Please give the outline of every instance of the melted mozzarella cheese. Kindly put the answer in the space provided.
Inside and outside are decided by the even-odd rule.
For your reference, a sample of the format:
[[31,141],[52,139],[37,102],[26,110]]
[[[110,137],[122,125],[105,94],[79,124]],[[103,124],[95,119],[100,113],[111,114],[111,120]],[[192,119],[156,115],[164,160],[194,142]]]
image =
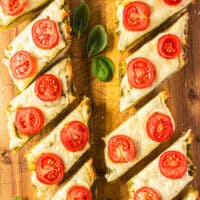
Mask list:
[[[132,167],[138,162],[145,157],[152,151],[157,147],[158,147],[160,143],[156,142],[149,138],[146,129],[146,123],[151,115],[155,112],[160,112],[167,115],[171,118],[173,125],[174,129],[176,127],[175,126],[173,118],[170,111],[165,103],[166,97],[166,96],[165,92],[162,92],[138,111],[135,115],[130,118],[120,126],[104,138],[106,145],[104,153],[105,155],[105,161],[109,172],[106,174],[106,178],[108,182],[115,180],[127,171]],[[136,145],[137,153],[137,154],[133,161],[131,161],[127,163],[115,163],[111,161],[108,155],[108,142],[112,136],[118,135],[120,134],[121,135],[122,134],[131,137],[134,141]]]
[[[162,175],[159,169],[159,160],[160,156],[159,156],[153,161],[139,173],[135,176],[127,183],[129,188],[129,199],[132,200],[134,195],[135,191],[142,187],[146,187],[144,186],[150,187],[156,190],[159,194],[161,199],[164,200],[170,200],[177,196],[187,185],[189,183],[193,180],[194,176],[190,175],[189,172],[190,168],[189,170],[190,165],[188,163],[188,170],[184,176],[182,178],[178,179],[169,179]],[[178,151],[185,155],[187,158],[188,154],[188,147],[191,143],[191,139],[192,135],[191,130],[190,130],[176,142],[171,146],[167,149],[167,151],[171,150]],[[192,162],[190,161],[188,160],[188,162]]]
[[[61,8],[64,4],[65,6],[64,0],[57,0],[50,4],[41,14],[22,31],[9,46],[5,52],[4,60],[4,64],[5,64],[9,71],[10,75],[14,81],[15,84],[20,91],[23,91],[33,80],[40,72],[44,70],[53,59],[65,48],[69,48],[70,42],[67,45],[65,41],[70,40],[70,29],[69,29],[67,34],[65,33],[66,38],[64,40],[63,38],[62,31],[65,32],[65,30],[60,31],[60,27],[58,26],[60,37],[58,44],[54,47],[50,49],[42,49],[36,46],[32,38],[32,27],[35,22],[41,19],[49,18],[53,20],[59,24],[59,23],[63,23],[64,18],[70,15],[65,10]],[[10,67],[10,61],[13,55],[20,50],[24,50],[30,52],[32,56],[36,59],[37,63],[37,72],[32,75],[24,79],[15,79],[12,75],[12,73]]]
[[151,7],[150,24],[148,28],[143,31],[136,32],[127,30],[123,24],[123,11],[125,6],[130,2],[134,2],[134,0],[126,0],[122,1],[120,0],[118,4],[117,5],[117,14],[119,22],[119,26],[118,29],[120,33],[118,47],[119,51],[123,51],[137,40],[141,38],[143,36],[148,33],[162,24],[169,18],[188,6],[189,4],[193,2],[193,0],[182,0],[181,3],[176,6],[169,6],[165,4],[163,0],[142,0],[142,2],[146,2]]
[[61,130],[65,127],[66,124],[72,121],[77,120],[83,123],[87,126],[88,126],[90,115],[90,108],[89,99],[85,97],[84,99],[77,108],[68,115],[65,118],[49,135],[38,144],[29,151],[26,157],[28,162],[29,168],[33,170],[32,173],[32,183],[36,189],[37,191],[38,196],[44,195],[43,194],[43,193],[52,191],[56,186],[57,185],[47,185],[42,183],[37,179],[35,170],[35,164],[39,156],[43,153],[49,152],[53,153],[57,155],[63,160],[64,166],[64,172],[67,173],[70,169],[79,159],[89,148],[90,146],[89,141],[86,145],[85,148],[77,152],[72,152],[66,149],[63,145],[60,139],[60,134]]
[[[160,34],[154,39],[142,47],[136,52],[126,59],[126,65],[133,59],[139,57],[143,57],[148,59],[153,63],[155,67],[156,75],[154,82],[148,87],[143,89],[139,89],[131,87],[128,81],[128,78],[126,73],[122,80],[120,88],[121,88],[121,93],[122,95],[120,101],[120,110],[123,111],[131,106],[136,104],[139,100],[149,93],[154,89],[163,81],[171,75],[182,68],[185,64],[186,62],[185,57],[185,53],[184,49],[186,44],[186,31],[188,27],[188,14],[185,14],[184,16],[180,18],[177,22],[166,31]],[[162,36],[169,33],[171,34],[175,34],[181,39],[182,45],[182,49],[181,54],[177,57],[173,59],[166,59],[162,57],[158,54],[157,47],[158,39]]]
[[60,189],[58,189],[56,193],[52,195],[48,195],[50,196],[45,199],[47,200],[66,200],[68,191],[71,187],[76,185],[81,186],[83,186],[89,189],[90,190],[94,182],[96,177],[95,176],[94,170],[92,164],[92,160],[88,160],[90,161],[87,161],[73,177],[67,182],[62,185],[61,185]]
[[24,107],[33,106],[38,108],[43,112],[45,120],[45,125],[49,123],[52,120],[64,109],[71,103],[75,100],[75,97],[72,95],[71,90],[72,84],[72,80],[70,80],[71,76],[71,60],[72,59],[68,58],[61,61],[54,66],[46,73],[51,74],[52,74],[56,76],[61,80],[63,88],[63,93],[60,98],[54,101],[50,102],[46,102],[41,100],[36,96],[34,91],[35,83],[35,82],[30,85],[25,91],[16,97],[10,102],[7,114],[8,118],[8,127],[10,138],[10,148],[13,149],[22,147],[30,138],[30,137],[22,135],[18,133],[15,127],[15,118],[16,112],[20,107]]
[[36,10],[49,2],[51,1],[49,0],[30,0],[26,1],[28,2],[26,7],[24,8],[23,12],[22,12],[18,15],[13,16],[5,14],[1,6],[0,7],[0,27],[3,27],[8,25],[17,19],[21,16],[23,16],[23,15],[33,11],[34,10]]

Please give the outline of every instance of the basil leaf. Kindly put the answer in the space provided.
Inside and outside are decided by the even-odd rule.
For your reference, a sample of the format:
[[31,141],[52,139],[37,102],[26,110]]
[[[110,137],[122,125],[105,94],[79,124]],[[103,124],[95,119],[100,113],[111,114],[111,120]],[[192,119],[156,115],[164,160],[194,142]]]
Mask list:
[[88,57],[93,56],[101,52],[106,48],[107,44],[107,34],[103,26],[101,25],[96,25],[89,34],[88,40],[87,43],[87,51]]
[[113,76],[114,72],[114,65],[112,61],[108,58],[104,56],[98,56],[94,58],[92,64],[92,72],[95,77],[101,81],[105,82],[111,80]]
[[90,15],[88,6],[84,0],[81,0],[78,6],[75,8],[73,18],[72,26],[73,30],[76,35],[79,40],[80,38],[86,30],[88,26],[89,19],[89,15]]
[[14,200],[22,200],[22,198],[20,197],[15,197]]

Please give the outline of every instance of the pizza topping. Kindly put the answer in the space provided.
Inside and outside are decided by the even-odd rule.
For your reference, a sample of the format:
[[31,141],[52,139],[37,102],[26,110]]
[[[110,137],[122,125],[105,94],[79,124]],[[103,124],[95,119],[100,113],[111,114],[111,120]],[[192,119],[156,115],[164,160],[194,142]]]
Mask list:
[[35,84],[35,88],[34,88],[36,96],[41,100],[44,101],[54,101],[58,99],[61,96],[62,92],[62,84],[61,82],[55,75],[51,74],[45,74],[41,76],[40,76],[37,80]]
[[76,186],[72,186],[68,191],[67,196],[67,200],[92,200],[92,194],[90,190],[87,190],[89,189],[83,186],[74,185]]
[[150,20],[151,10],[150,6],[146,3],[138,1],[134,1],[136,2],[131,2],[125,6],[123,13],[123,23],[126,28],[131,31],[142,31],[148,28],[149,24],[150,24]]
[[136,147],[134,142],[130,137],[123,135],[116,135],[111,138],[108,143],[108,154],[111,160],[115,163],[125,163],[131,161],[135,158],[136,154]]
[[87,127],[82,122],[78,121],[72,121],[67,124],[66,125],[61,131],[60,136],[62,142],[66,149],[67,149],[72,152],[76,152],[82,150],[88,142],[89,138],[89,131]]
[[158,142],[164,142],[170,139],[173,133],[173,125],[171,120],[170,117],[162,113],[156,112],[148,119],[147,124],[147,132],[150,138],[155,141]]
[[12,73],[13,77],[17,79],[24,79],[32,75],[36,67],[34,60],[34,59],[30,53],[26,51],[19,51],[13,55],[10,61],[10,66]]
[[128,81],[129,83],[132,87],[140,89],[148,87],[152,84],[155,78],[155,68],[152,62],[145,58],[135,58],[129,62],[127,67],[127,71]]
[[36,174],[37,178],[40,182],[48,185],[52,185],[57,184],[63,179],[64,175],[64,167],[63,162],[56,154],[50,153],[43,153],[45,154],[41,154],[36,163]]
[[8,15],[13,16],[18,15],[23,12],[23,11],[27,5],[28,4],[28,0],[0,0],[0,7],[1,5],[4,12],[5,13]]
[[36,21],[33,26],[32,29],[32,37],[34,42],[36,46],[42,49],[50,49],[54,47],[58,44],[59,40],[59,32],[58,27],[56,22],[50,19],[41,19],[37,21]]
[[139,189],[135,192],[134,199],[135,200],[160,200],[159,194],[152,188],[148,187],[143,187]]
[[19,132],[24,135],[33,135],[38,133],[42,128],[44,124],[44,118],[43,114],[38,108],[32,107],[25,107],[23,108],[19,108],[16,113],[15,120],[15,124]]
[[168,34],[166,35],[165,35],[160,38],[159,37],[158,44],[158,51],[159,55],[167,59],[171,59],[175,58],[180,55],[181,51],[181,43],[180,38],[173,34]]
[[181,0],[164,0],[164,1],[167,5],[174,6],[175,6],[181,3],[183,1]]
[[162,175],[170,179],[178,179],[183,177],[187,171],[187,160],[185,156],[181,153],[177,151],[168,151],[164,153],[160,156],[159,163],[159,168]]

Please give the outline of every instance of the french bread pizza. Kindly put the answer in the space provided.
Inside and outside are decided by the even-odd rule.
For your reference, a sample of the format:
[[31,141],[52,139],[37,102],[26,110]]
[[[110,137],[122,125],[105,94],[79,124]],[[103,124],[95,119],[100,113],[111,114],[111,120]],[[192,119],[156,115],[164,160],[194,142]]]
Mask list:
[[162,143],[170,139],[173,134],[175,128],[175,124],[172,115],[165,102],[168,97],[168,93],[165,91],[163,91],[139,110],[136,114],[131,117],[117,128],[110,133],[104,138],[105,144],[104,154],[105,156],[105,162],[107,169],[107,173],[105,176],[108,182],[114,181],[126,172],[142,159],[144,158],[160,145]]
[[7,48],[4,53],[4,57],[3,61],[9,72],[17,88],[20,92],[24,90],[36,77],[47,69],[49,65],[62,51],[67,50],[70,46],[71,42],[71,38],[70,33],[71,31],[69,15],[68,1],[64,0],[54,0],[49,6],[44,9],[42,13],[29,24],[11,43]]
[[170,28],[164,32],[160,34],[154,39],[147,43],[143,46],[137,51],[127,58],[125,62],[121,65],[121,71],[126,71],[122,75],[122,79],[120,85],[121,94],[120,101],[120,110],[123,111],[132,106],[136,104],[146,95],[156,88],[159,84],[179,70],[184,67],[187,62],[187,49],[188,19],[189,17],[187,12],[174,24]]
[[0,0],[0,30],[5,30],[12,26],[16,25],[28,18],[30,18],[40,12],[42,8],[43,8],[49,4],[52,0]]
[[90,159],[81,167],[77,173],[73,175],[73,176],[69,181],[65,181],[56,192],[52,195],[46,198],[46,200],[74,200],[78,199],[83,200],[92,200],[92,187],[95,181],[96,177],[94,169],[92,163],[92,159]]
[[60,61],[56,64],[48,71],[44,74],[38,77],[28,88],[13,99],[9,104],[7,112],[8,122],[8,131],[10,138],[10,149],[19,149],[35,135],[40,132],[41,129],[58,116],[60,112],[67,108],[76,98],[74,95],[73,84],[72,63],[69,57]]
[[51,193],[63,179],[64,176],[81,157],[89,149],[90,145],[89,141],[90,137],[90,133],[89,126],[91,111],[90,104],[90,100],[85,96],[81,103],[54,128],[52,132],[35,146],[28,151],[26,155],[27,160],[29,169],[32,171],[31,181],[33,185],[37,192],[38,197],[46,196],[46,194]]
[[190,4],[194,2],[194,0],[137,0],[117,0],[117,10],[118,26],[119,38],[118,47],[119,51],[123,51],[129,48],[137,46],[140,42],[151,35],[155,34],[155,32],[159,33],[158,32],[159,27],[163,26],[168,20],[175,18],[178,13],[183,13]]
[[191,156],[192,134],[191,130],[188,130],[186,134],[185,134],[180,138],[165,151],[162,153],[154,160],[141,171],[136,175],[128,181],[127,185],[129,190],[129,200],[137,200],[144,199],[144,197],[148,197],[157,200],[161,199],[164,200],[169,200],[173,199],[194,179],[196,168],[191,160]]

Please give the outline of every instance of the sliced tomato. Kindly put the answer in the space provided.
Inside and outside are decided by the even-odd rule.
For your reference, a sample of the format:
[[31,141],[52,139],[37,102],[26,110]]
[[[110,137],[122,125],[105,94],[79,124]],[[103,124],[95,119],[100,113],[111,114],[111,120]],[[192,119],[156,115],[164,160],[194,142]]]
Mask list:
[[167,5],[174,6],[175,6],[181,3],[183,1],[181,0],[164,0],[164,1]]
[[50,19],[41,19],[37,21],[36,21],[33,26],[32,29],[32,37],[34,42],[36,46],[42,49],[50,49],[54,47],[58,44],[60,36],[59,37],[59,32],[57,23],[54,21]]
[[182,48],[181,42],[178,36],[177,36],[173,34],[167,34],[165,35],[160,38],[159,37],[158,44],[158,51],[159,55],[167,59],[171,59],[175,58],[180,55],[181,51],[181,46]]
[[76,186],[72,186],[68,191],[67,196],[67,200],[92,200],[92,195],[91,191],[87,188],[83,186],[75,185]]
[[130,137],[123,135],[116,135],[111,138],[108,143],[108,154],[111,160],[115,163],[125,163],[131,161],[135,158],[136,154],[136,146],[134,142]]
[[62,84],[61,82],[55,75],[51,74],[45,74],[41,76],[36,80],[36,81],[34,89],[36,95],[40,100],[45,101],[54,101],[58,99],[61,96],[62,92]]
[[142,31],[148,28],[150,21],[151,10],[150,6],[146,3],[139,1],[133,1],[135,2],[131,2],[126,5],[123,12],[123,23],[126,28],[131,31]]
[[185,156],[181,153],[177,151],[168,151],[164,153],[160,156],[159,163],[159,168],[162,175],[170,179],[177,179],[181,178],[186,174],[187,170],[187,160]]
[[127,67],[127,71],[128,81],[131,86],[135,88],[142,89],[148,87],[152,84],[155,79],[155,68],[153,64],[148,59],[140,57],[141,58],[135,58],[128,63]]
[[8,15],[12,16],[19,15],[21,13],[22,13],[26,6],[27,6],[28,2],[27,0],[0,0],[0,7],[1,5],[4,12],[5,13]]
[[32,75],[35,70],[36,66],[34,59],[30,53],[26,51],[19,51],[13,55],[10,61],[10,66],[12,73],[13,77],[17,79],[24,79]]
[[173,125],[170,117],[164,114],[159,112],[155,112],[155,113],[151,115],[147,122],[147,132],[150,138],[155,141],[158,142],[164,142],[170,139],[173,133]]
[[67,149],[72,152],[76,152],[81,150],[84,149],[84,148],[88,142],[89,138],[89,131],[87,127],[82,122],[78,121],[71,121],[61,130],[60,137],[61,140],[66,149]]
[[33,135],[38,133],[42,128],[44,124],[44,117],[42,112],[38,108],[32,107],[25,107],[23,108],[19,108],[16,113],[15,118],[15,124],[18,130],[21,134],[28,135]]
[[147,187],[143,187],[139,189],[135,192],[134,196],[134,200],[160,200],[160,196],[159,195],[153,188]]
[[36,176],[38,180],[42,183],[49,185],[54,185],[60,183],[64,176],[64,165],[62,160],[56,154],[50,153],[43,153],[45,154],[41,154],[36,163]]

